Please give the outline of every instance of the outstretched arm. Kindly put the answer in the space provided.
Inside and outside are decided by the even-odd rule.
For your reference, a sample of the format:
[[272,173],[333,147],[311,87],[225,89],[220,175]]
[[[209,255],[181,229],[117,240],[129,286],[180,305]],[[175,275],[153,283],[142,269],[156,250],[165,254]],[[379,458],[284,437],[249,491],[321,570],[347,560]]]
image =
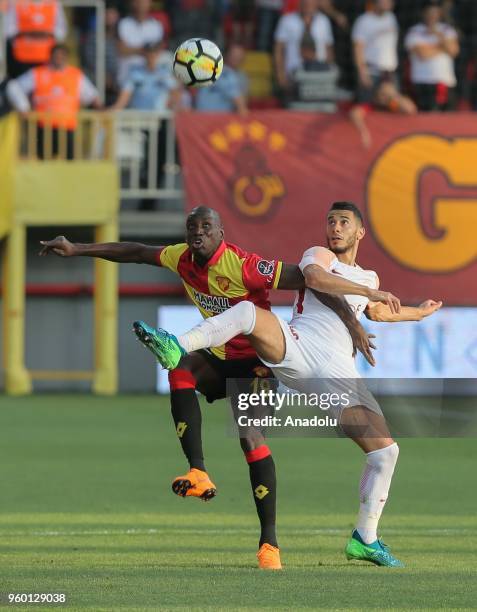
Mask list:
[[379,302],[369,302],[364,312],[368,319],[379,322],[419,321],[440,309],[442,305],[442,301],[427,300],[417,307],[402,306],[399,313],[393,313],[387,305]]
[[44,257],[50,253],[54,253],[59,256],[64,257],[83,256],[96,257],[119,263],[132,263],[157,265],[157,256],[163,247],[150,246],[139,243],[128,242],[106,243],[102,244],[98,243],[87,244],[73,243],[68,240],[63,236],[59,236],[50,241],[40,241],[42,248],[39,255]]
[[401,308],[399,299],[389,292],[369,288],[369,287],[352,282],[339,275],[328,272],[318,264],[308,264],[303,271],[306,285],[308,288],[327,293],[338,295],[359,295],[367,298],[371,301],[378,302],[382,302],[387,305],[392,313],[399,313]]

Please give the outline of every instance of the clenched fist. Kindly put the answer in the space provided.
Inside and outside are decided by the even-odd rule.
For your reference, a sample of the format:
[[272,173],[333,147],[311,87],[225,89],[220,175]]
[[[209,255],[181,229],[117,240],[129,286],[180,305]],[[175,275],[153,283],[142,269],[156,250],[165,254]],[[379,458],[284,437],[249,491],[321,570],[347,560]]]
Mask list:
[[50,241],[40,241],[40,244],[43,245],[40,251],[39,256],[45,256],[52,252],[59,256],[64,257],[68,257],[76,255],[76,250],[75,245],[68,240],[63,236],[57,236],[56,238]]

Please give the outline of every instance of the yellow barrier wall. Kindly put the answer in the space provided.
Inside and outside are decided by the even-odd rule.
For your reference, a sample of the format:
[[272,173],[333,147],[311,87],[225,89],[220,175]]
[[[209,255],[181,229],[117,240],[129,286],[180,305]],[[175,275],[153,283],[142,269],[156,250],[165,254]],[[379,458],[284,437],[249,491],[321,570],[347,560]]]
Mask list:
[[16,117],[12,116],[1,124],[0,141],[0,236],[7,235],[4,252],[3,275],[3,357],[5,373],[5,386],[8,393],[17,395],[31,392],[34,378],[64,380],[92,379],[95,393],[112,394],[117,391],[117,324],[118,270],[116,264],[101,260],[95,262],[95,328],[92,332],[95,344],[95,368],[93,372],[57,372],[43,371],[29,372],[24,364],[26,230],[28,226],[57,226],[60,235],[67,226],[82,225],[96,226],[96,241],[118,241],[119,180],[117,168],[113,161],[23,161],[15,159],[18,148],[18,129]]
[[52,161],[54,162],[22,162],[18,164],[14,177],[14,194],[15,218],[29,225],[100,225],[115,220],[118,210],[119,195],[117,169],[113,162],[83,162],[79,161],[71,162]]
[[13,188],[14,172],[16,157],[16,147],[18,128],[18,123],[12,114],[0,120],[0,239],[4,237],[9,231],[11,226],[11,222],[13,195]]

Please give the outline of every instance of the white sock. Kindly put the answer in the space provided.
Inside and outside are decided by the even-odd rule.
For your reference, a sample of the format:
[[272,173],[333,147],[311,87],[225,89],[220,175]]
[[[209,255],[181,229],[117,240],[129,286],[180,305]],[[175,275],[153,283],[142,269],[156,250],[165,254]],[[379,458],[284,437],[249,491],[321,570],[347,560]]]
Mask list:
[[255,326],[256,316],[256,312],[254,304],[248,301],[242,301],[218,315],[206,319],[198,325],[182,335],[178,336],[178,340],[183,348],[188,352],[196,351],[201,349],[220,346],[236,336],[242,334],[248,335],[252,333]]
[[366,463],[360,483],[360,508],[356,528],[364,543],[368,544],[374,542],[377,538],[377,526],[386,502],[393,474],[399,453],[399,448],[396,442],[389,446],[366,454]]

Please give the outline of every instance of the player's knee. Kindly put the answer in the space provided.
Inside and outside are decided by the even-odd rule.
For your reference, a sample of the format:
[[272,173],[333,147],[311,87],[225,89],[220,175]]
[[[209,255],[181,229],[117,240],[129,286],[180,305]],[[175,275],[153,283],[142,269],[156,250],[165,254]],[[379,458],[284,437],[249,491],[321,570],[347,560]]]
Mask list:
[[263,436],[258,432],[251,432],[246,434],[246,436],[240,438],[240,445],[242,449],[245,454],[250,452],[259,448],[264,444],[265,440]]
[[397,443],[393,443],[393,444],[373,452],[367,454],[367,462],[375,467],[379,471],[389,470],[389,469],[393,470],[397,462],[399,454],[399,447]]
[[394,466],[397,462],[399,455],[399,447],[397,443],[394,443],[387,447],[386,448],[386,455],[388,459],[387,459],[390,464]]
[[241,326],[245,335],[248,335],[252,333],[255,326],[256,316],[256,311],[255,306],[252,302],[247,300],[243,300],[234,306],[237,316],[241,322]]

